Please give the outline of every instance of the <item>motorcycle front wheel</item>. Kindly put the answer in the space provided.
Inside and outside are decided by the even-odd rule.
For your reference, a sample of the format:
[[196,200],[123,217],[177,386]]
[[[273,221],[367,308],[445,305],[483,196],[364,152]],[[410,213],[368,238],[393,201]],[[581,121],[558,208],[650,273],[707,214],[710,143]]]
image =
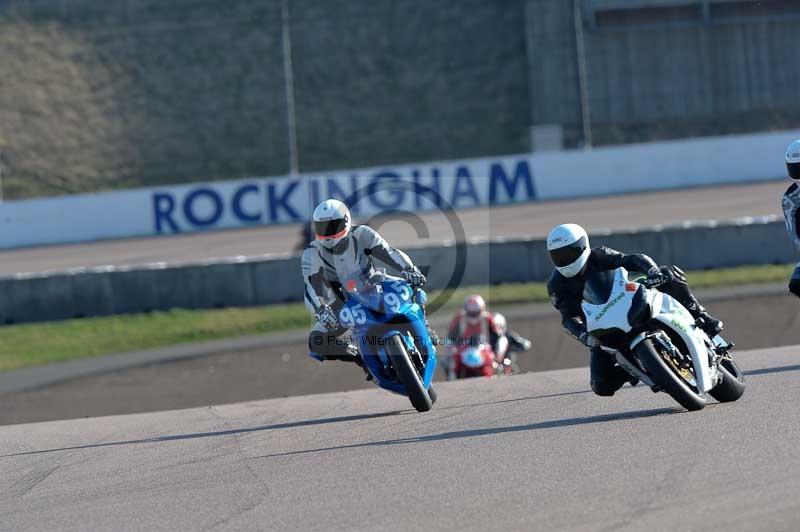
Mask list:
[[411,403],[418,412],[426,412],[432,409],[433,401],[423,384],[422,379],[407,352],[403,339],[399,335],[392,338],[386,345],[386,350],[400,382],[404,385]]
[[647,372],[658,386],[689,411],[697,411],[703,409],[706,404],[705,395],[700,393],[674,368],[665,359],[668,354],[662,355],[656,348],[652,340],[648,338],[637,345],[634,351]]
[[743,375],[733,360],[728,358],[722,358],[719,363],[719,370],[723,376],[722,381],[708,393],[719,402],[732,402],[741,398],[744,393],[746,386]]
[[428,394],[431,400],[431,403],[434,404],[437,402],[438,398],[438,394],[435,389],[433,385],[432,383],[428,390]]

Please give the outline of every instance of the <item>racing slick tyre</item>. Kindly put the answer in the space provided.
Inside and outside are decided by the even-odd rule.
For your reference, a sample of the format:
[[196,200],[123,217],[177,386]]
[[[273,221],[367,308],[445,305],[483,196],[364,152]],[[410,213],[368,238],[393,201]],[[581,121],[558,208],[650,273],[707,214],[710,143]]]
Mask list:
[[424,386],[421,378],[409,356],[406,350],[404,341],[400,336],[396,336],[387,342],[386,349],[399,380],[405,387],[411,403],[418,412],[426,412],[431,410],[433,403],[432,399]]
[[719,402],[732,402],[741,398],[744,393],[746,386],[743,375],[733,360],[724,357],[719,364],[719,370],[723,377],[721,382],[708,393]]
[[689,411],[697,411],[703,409],[706,404],[705,394],[700,393],[683,378],[668,364],[655,347],[653,341],[649,338],[636,345],[635,353],[647,372],[658,386]]
[[438,399],[438,394],[435,389],[433,385],[431,385],[428,390],[428,394],[431,400],[431,404],[435,404]]

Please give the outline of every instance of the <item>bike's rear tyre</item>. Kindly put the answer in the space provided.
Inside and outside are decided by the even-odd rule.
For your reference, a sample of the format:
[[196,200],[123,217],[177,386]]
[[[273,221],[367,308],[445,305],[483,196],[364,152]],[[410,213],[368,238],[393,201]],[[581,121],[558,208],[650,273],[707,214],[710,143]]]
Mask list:
[[697,411],[703,409],[706,404],[705,396],[698,393],[694,390],[668,366],[654,346],[652,340],[648,338],[637,345],[635,349],[637,356],[647,372],[658,386],[689,411]]
[[400,336],[396,336],[386,343],[386,349],[399,380],[405,387],[412,405],[419,412],[426,412],[431,410],[433,403],[432,399],[428,392],[423,385],[422,380],[408,354],[403,340]]
[[733,360],[724,357],[719,364],[719,370],[723,377],[721,382],[708,393],[719,402],[732,402],[741,398],[744,393],[746,386],[743,375]]

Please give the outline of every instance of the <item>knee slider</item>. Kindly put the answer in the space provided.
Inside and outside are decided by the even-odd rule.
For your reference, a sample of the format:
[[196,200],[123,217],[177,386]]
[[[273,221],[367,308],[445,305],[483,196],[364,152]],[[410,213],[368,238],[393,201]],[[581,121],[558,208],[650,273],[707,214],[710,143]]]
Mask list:
[[790,292],[796,296],[800,298],[800,277],[793,277],[790,281],[788,287]]
[[603,381],[596,381],[592,380],[590,384],[591,384],[591,388],[594,393],[599,396],[609,397],[614,395],[619,388],[614,386],[607,382]]

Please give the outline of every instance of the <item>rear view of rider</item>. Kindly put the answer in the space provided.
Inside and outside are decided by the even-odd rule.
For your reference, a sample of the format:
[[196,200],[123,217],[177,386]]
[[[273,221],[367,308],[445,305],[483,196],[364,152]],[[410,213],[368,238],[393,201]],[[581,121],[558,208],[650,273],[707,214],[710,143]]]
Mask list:
[[547,248],[555,269],[548,282],[548,292],[552,303],[561,314],[562,324],[568,333],[591,349],[590,368],[592,389],[597,395],[610,396],[632,378],[626,371],[615,365],[614,359],[600,348],[600,342],[587,331],[581,306],[585,281],[587,273],[617,269],[623,267],[630,271],[647,274],[648,278],[656,282],[659,290],[673,297],[685,307],[697,321],[698,325],[712,338],[722,330],[722,323],[707,313],[690,291],[683,271],[675,266],[658,266],[649,256],[642,254],[626,255],[606,247],[590,248],[588,235],[583,228],[575,224],[564,224],[553,228],[547,240]]
[[462,309],[456,314],[451,322],[448,332],[448,337],[454,346],[458,347],[466,341],[472,340],[478,343],[485,343],[492,347],[495,353],[506,352],[508,341],[495,322],[493,314],[489,312],[484,298],[479,295],[473,295],[466,298]]
[[[403,279],[416,289],[426,285],[426,278],[405,253],[392,247],[374,230],[367,226],[353,226],[350,211],[342,201],[330,199],[318,205],[313,214],[315,240],[309,244],[302,256],[302,273],[305,283],[305,305],[315,315],[316,323],[309,337],[310,355],[319,360],[344,360],[363,365],[357,348],[345,334],[349,331],[340,325],[338,317],[345,299],[343,280],[362,274],[369,278],[375,273],[373,257],[399,270]],[[432,340],[436,343],[435,333],[431,332]]]
[[[800,187],[797,182],[800,182],[800,140],[797,140],[788,147],[785,157],[787,172],[790,178],[794,181],[784,194],[782,198],[782,207],[784,214],[788,234],[796,249],[800,252]],[[800,264],[798,264],[794,270],[790,280],[789,287],[789,291],[800,298]]]
[[471,295],[465,299],[463,307],[452,319],[447,335],[449,342],[452,347],[448,363],[444,363],[443,367],[449,379],[455,378],[455,355],[465,348],[478,346],[482,344],[489,345],[495,354],[501,350],[505,353],[508,343],[505,336],[501,334],[492,314],[488,312],[486,303],[483,297],[479,295]]
[[511,351],[517,352],[530,350],[532,345],[531,341],[523,337],[515,331],[509,329],[506,317],[502,314],[495,312],[493,315],[496,326],[500,334],[506,338],[508,343],[508,346],[505,352],[498,352],[498,357],[504,357]]

